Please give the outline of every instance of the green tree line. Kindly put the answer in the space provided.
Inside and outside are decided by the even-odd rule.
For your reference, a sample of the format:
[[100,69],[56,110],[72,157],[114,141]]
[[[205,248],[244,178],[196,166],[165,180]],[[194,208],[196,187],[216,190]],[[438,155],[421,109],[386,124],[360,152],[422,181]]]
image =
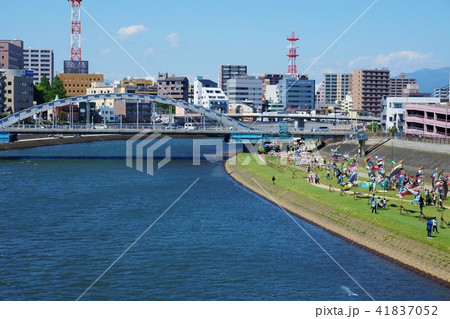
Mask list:
[[51,83],[44,74],[40,83],[34,85],[34,99],[38,105],[52,101],[58,96],[59,100],[66,97],[66,92],[62,81],[57,74]]

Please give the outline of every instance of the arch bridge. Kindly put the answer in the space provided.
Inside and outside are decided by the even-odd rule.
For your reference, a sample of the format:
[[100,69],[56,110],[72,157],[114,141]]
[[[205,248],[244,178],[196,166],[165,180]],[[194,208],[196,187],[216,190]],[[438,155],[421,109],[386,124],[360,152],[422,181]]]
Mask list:
[[14,125],[15,124],[44,112],[68,105],[74,105],[83,102],[88,102],[94,100],[106,100],[110,99],[119,100],[130,100],[147,103],[159,103],[178,106],[211,119],[219,123],[228,128],[241,131],[252,131],[252,128],[236,120],[217,112],[179,100],[158,96],[143,94],[115,93],[107,93],[103,94],[98,94],[72,97],[54,101],[32,107],[13,114],[0,120],[0,129],[5,129]]

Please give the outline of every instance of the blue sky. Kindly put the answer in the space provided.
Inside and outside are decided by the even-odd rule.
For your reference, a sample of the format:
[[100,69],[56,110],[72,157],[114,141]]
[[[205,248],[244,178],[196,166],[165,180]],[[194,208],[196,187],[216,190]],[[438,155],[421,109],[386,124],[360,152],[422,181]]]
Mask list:
[[[240,0],[215,1],[197,0],[185,1],[181,0],[161,1],[137,0],[130,2],[111,0],[83,0],[82,6],[132,54],[152,76],[163,71],[192,79],[198,75],[217,80],[219,64],[247,64],[249,74],[287,72],[287,37],[293,30],[300,37],[297,63],[299,72],[305,71],[348,26],[376,0],[294,0],[290,1]],[[307,73],[319,83],[324,72],[348,72],[360,68],[390,68],[392,76],[424,68],[433,69],[450,66],[450,43],[447,35],[450,28],[450,0],[379,0]],[[55,70],[62,72],[63,60],[70,58],[70,3],[66,0],[15,0],[2,3],[1,39],[23,39],[25,47],[53,49],[55,54]],[[83,59],[90,61],[90,72],[104,73],[106,79],[112,80],[130,76],[144,76],[145,72],[132,61],[86,14],[82,11],[82,39]]]

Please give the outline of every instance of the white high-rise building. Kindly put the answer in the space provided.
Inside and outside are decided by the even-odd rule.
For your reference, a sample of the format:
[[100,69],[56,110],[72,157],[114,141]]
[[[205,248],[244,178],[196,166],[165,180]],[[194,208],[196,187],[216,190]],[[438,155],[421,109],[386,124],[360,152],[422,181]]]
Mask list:
[[195,105],[199,105],[206,109],[211,109],[223,113],[228,113],[229,101],[227,97],[222,90],[218,86],[216,82],[206,79],[201,78],[203,77],[197,77],[194,81],[194,92],[193,101]]
[[43,74],[47,77],[50,82],[52,82],[54,75],[54,55],[53,50],[45,49],[23,49],[24,67],[25,69],[34,70],[34,75],[33,79],[35,84],[39,83],[41,81]]

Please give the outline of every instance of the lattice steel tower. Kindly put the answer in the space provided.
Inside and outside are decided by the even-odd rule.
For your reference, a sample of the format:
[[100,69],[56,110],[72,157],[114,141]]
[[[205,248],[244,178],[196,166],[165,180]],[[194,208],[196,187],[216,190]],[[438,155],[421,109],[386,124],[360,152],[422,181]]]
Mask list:
[[88,61],[82,61],[81,36],[81,4],[82,0],[68,0],[68,2],[71,2],[71,56],[70,60],[64,60],[64,73],[75,73],[88,74]]
[[81,4],[82,0],[67,0],[73,4],[71,4],[72,8],[71,13],[71,61],[82,61],[81,55],[82,51],[81,50]]
[[296,61],[296,57],[298,57],[297,50],[298,47],[294,44],[300,39],[296,37],[294,32],[293,30],[291,36],[286,39],[290,42],[290,44],[287,48],[289,49],[287,56],[288,58],[289,56],[288,74],[298,74],[297,69]]

